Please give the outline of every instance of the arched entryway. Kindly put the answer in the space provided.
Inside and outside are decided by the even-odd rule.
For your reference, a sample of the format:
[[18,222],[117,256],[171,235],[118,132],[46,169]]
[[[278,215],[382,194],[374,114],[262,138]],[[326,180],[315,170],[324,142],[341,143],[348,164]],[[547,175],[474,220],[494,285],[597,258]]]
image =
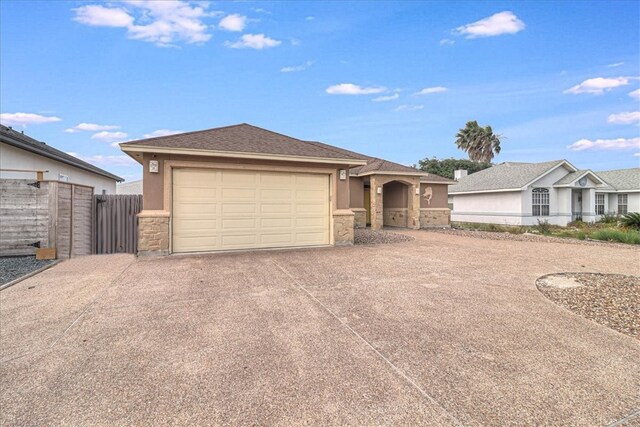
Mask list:
[[406,228],[408,225],[408,204],[409,194],[411,187],[405,183],[398,181],[391,181],[383,184],[383,226],[388,227],[402,227]]

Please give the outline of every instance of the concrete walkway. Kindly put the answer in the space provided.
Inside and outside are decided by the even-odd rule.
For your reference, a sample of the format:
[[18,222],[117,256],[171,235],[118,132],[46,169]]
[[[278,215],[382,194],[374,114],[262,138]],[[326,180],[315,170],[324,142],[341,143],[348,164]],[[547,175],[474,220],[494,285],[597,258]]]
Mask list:
[[609,425],[640,408],[640,342],[582,318],[548,301],[535,287],[535,278],[552,272],[583,271],[640,274],[639,250],[551,243],[484,240],[417,231],[413,242],[387,245],[184,257],[142,260],[127,255],[97,256],[73,259],[0,292],[0,425],[72,424],[76,425],[185,424],[282,425],[299,424],[346,425]]

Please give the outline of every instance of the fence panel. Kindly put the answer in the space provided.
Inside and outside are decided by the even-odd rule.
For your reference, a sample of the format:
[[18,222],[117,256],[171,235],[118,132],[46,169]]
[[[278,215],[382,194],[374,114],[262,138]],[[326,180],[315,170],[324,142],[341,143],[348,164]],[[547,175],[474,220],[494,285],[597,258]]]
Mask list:
[[95,223],[94,227],[95,235],[95,254],[123,253],[137,253],[138,227],[137,215],[142,209],[142,195],[98,195],[94,197],[95,213],[94,217]]

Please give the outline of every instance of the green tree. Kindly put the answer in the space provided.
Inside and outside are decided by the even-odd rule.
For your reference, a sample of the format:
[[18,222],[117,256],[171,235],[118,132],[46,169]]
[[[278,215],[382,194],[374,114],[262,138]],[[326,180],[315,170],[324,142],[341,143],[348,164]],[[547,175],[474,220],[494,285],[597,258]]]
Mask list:
[[423,171],[450,179],[454,179],[454,171],[460,169],[468,170],[469,175],[492,166],[490,163],[483,163],[465,159],[461,159],[449,158],[440,160],[435,157],[430,158],[425,158],[419,161],[418,168]]
[[458,148],[468,153],[470,160],[483,163],[490,163],[493,159],[495,154],[499,154],[501,149],[500,144],[501,135],[494,134],[491,126],[480,127],[476,121],[470,121],[457,133],[455,143]]

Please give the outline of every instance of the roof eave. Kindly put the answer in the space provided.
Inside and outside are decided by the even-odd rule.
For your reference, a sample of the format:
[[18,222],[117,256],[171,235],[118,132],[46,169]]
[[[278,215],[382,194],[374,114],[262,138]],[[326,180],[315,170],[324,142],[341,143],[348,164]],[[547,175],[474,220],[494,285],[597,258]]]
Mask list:
[[462,191],[458,192],[454,191],[450,191],[449,195],[455,195],[476,194],[488,193],[505,192],[520,192],[524,190],[521,188],[510,188],[508,189],[504,189],[484,190]]
[[1,141],[17,148],[25,150],[41,156],[75,167],[94,174],[103,176],[118,182],[123,182],[124,178],[118,176],[110,173],[99,168],[99,172],[79,163],[73,162],[67,159],[45,151],[39,150],[31,145],[23,142],[8,135]]
[[411,172],[389,171],[370,171],[368,172],[364,172],[364,173],[349,175],[352,176],[357,177],[361,177],[373,175],[392,175],[415,176],[425,176],[428,174],[424,172]]
[[304,156],[282,155],[262,153],[241,152],[221,151],[209,150],[161,147],[121,144],[120,146],[121,150],[135,159],[131,153],[158,153],[190,155],[212,157],[238,158],[260,160],[285,161],[311,163],[334,164],[346,165],[351,166],[366,165],[366,160],[355,159],[318,157]]

